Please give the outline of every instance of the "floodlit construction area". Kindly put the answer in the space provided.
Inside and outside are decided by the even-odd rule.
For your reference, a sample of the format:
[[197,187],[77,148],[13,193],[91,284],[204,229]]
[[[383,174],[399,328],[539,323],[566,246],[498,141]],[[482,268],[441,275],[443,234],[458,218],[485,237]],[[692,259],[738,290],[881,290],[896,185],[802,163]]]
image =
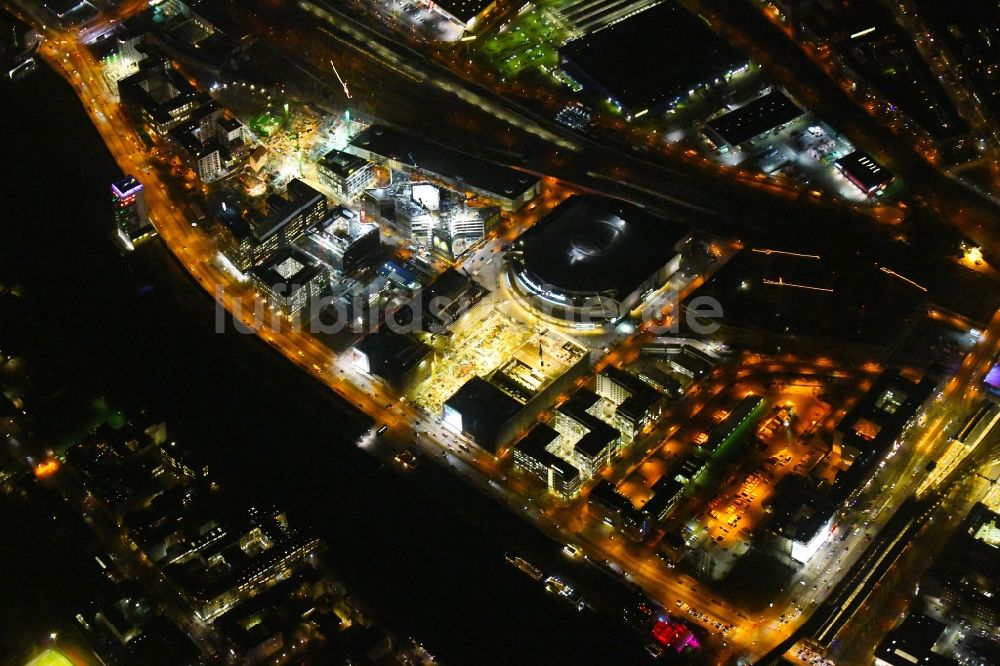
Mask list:
[[530,389],[534,393],[540,392],[581,359],[587,352],[585,348],[567,337],[546,329],[534,329],[518,322],[490,307],[479,321],[467,322],[463,321],[454,335],[440,337],[432,342],[435,350],[435,358],[430,375],[413,389],[410,395],[411,402],[430,413],[440,413],[445,401],[473,376],[483,377],[493,374],[509,377],[513,384]]

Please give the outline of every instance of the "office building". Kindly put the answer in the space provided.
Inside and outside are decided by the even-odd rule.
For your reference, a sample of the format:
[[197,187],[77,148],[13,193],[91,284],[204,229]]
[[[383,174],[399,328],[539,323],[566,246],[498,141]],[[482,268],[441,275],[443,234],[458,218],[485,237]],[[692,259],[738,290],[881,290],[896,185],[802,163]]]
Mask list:
[[252,137],[248,128],[235,118],[223,115],[216,120],[216,132],[220,140],[227,146],[244,145],[249,143]]
[[[369,189],[364,192],[361,203],[361,216],[366,223],[385,225],[402,238],[413,243],[426,247],[430,245],[432,232],[437,222],[431,211],[422,204],[421,200],[413,197],[413,189],[415,184],[419,194],[424,186],[433,187],[426,183],[412,184],[404,179],[386,187]],[[454,192],[448,190],[444,193],[446,202]]]
[[466,194],[423,181],[413,182],[403,178],[388,186],[366,190],[362,199],[362,217],[367,222],[387,226],[404,239],[414,244],[431,249],[434,253],[449,261],[463,254],[493,230],[500,221],[500,208],[495,206],[475,207],[467,205]]
[[543,482],[550,491],[563,498],[571,498],[579,492],[582,482],[580,471],[569,462],[551,452],[561,435],[549,425],[537,424],[513,448],[513,457],[515,465],[533,475]]
[[[693,380],[699,379],[710,373],[716,362],[716,358],[691,345],[672,342],[651,342],[642,344],[641,351],[642,356],[654,357],[664,359],[673,372]],[[665,386],[672,386],[673,382],[658,375],[658,379],[654,383],[662,381]],[[651,377],[657,373],[649,373]],[[651,379],[643,381],[655,381]]]
[[485,206],[475,207],[469,206],[463,201],[462,203],[441,216],[440,222],[432,232],[431,249],[435,254],[447,261],[453,261],[471,249],[496,228],[501,219],[501,209],[496,206]]
[[768,524],[768,529],[776,540],[776,553],[791,566],[801,566],[807,564],[831,534],[838,507],[828,498],[816,490],[803,478],[793,475],[784,478],[776,485],[773,499],[768,508],[772,515]]
[[169,136],[195,166],[199,178],[204,182],[211,182],[228,173],[248,153],[250,136],[246,127],[234,118],[225,117],[222,110],[213,101],[197,109],[188,121],[170,130]]
[[119,236],[127,247],[132,247],[137,240],[155,232],[150,220],[144,194],[144,187],[134,176],[128,176],[112,184],[111,188],[116,230]]
[[683,495],[686,484],[671,476],[665,475],[651,487],[653,495],[640,509],[654,524],[662,522],[677,505]]
[[164,136],[172,129],[190,120],[195,111],[212,100],[207,93],[199,92],[174,68],[169,60],[148,58],[139,64],[139,71],[121,80],[118,84],[119,95],[122,102],[138,114],[140,120],[158,134]]
[[616,407],[614,417],[614,426],[621,434],[623,444],[628,445],[632,444],[637,437],[658,418],[661,412],[661,396],[650,390],[628,398]]
[[468,436],[482,449],[494,455],[498,454],[503,446],[512,440],[517,433],[521,423],[515,418],[523,407],[521,403],[493,384],[480,377],[473,377],[445,402],[443,410],[444,423],[451,428]]
[[374,165],[361,157],[338,150],[330,150],[317,164],[317,171],[320,178],[337,196],[346,201],[352,200],[375,181]]
[[558,406],[552,424],[553,428],[562,435],[559,445],[559,451],[562,457],[570,461],[580,471],[584,478],[589,479],[599,474],[605,467],[610,466],[613,460],[621,451],[621,435],[619,431],[599,417],[602,409],[601,398],[589,390],[581,389],[572,395],[570,399]]
[[635,387],[634,378],[629,372],[610,366],[601,371],[596,378],[596,394],[608,399],[617,406],[633,395]]
[[[222,147],[216,142],[203,143],[199,141],[182,143],[190,156],[196,164],[196,172],[201,182],[211,182],[225,174],[225,165],[229,162],[228,155],[223,157]],[[186,133],[187,137],[194,136]]]
[[490,291],[459,271],[450,267],[419,293],[419,302],[415,305],[420,308],[422,329],[430,333],[458,335],[479,322],[491,306]]
[[218,226],[218,244],[221,251],[239,271],[245,271],[278,250],[297,241],[307,229],[321,222],[327,214],[327,202],[324,196],[306,183],[294,178],[287,185],[285,198],[275,195],[268,198],[266,212],[252,210],[245,214],[225,204],[217,216]]
[[660,393],[670,398],[679,398],[683,393],[683,389],[680,382],[670,374],[654,366],[640,368],[638,376],[644,382]]
[[203,182],[211,182],[224,174],[224,163],[229,164],[228,151],[224,158],[222,152],[224,148],[221,142],[216,138],[215,125],[216,118],[221,117],[222,111],[212,102],[199,108],[187,122],[170,130],[168,134],[180,151],[194,166],[199,179]]
[[597,375],[596,384],[597,395],[606,398],[615,404],[614,427],[620,431],[623,443],[627,445],[632,443],[637,435],[661,414],[663,395],[649,384],[632,374],[610,365]]
[[318,298],[329,285],[329,278],[326,268],[304,253],[294,248],[286,247],[277,251],[260,264],[250,270],[250,278],[256,289],[271,305],[276,307],[286,316],[291,317],[299,312],[313,299]]
[[707,375],[712,369],[714,365],[714,359],[692,347],[684,344],[677,352],[666,356],[667,362],[673,371],[692,380],[697,380]]
[[342,207],[338,207],[329,211],[322,221],[307,232],[301,245],[329,266],[343,275],[353,274],[372,263],[379,255],[381,240],[377,225],[360,223],[355,213]]
[[636,509],[629,498],[619,492],[612,483],[605,479],[601,479],[591,490],[588,496],[588,509],[590,513],[610,526],[620,530],[630,538],[639,542],[647,536],[651,527],[651,522],[646,514]]
[[327,214],[327,200],[321,193],[301,180],[294,178],[286,185],[286,196],[271,195],[267,200],[267,214],[256,216],[263,230],[277,225],[282,229],[287,242],[291,243],[300,238],[306,230],[321,222]]
[[140,47],[144,41],[145,34],[141,27],[127,23],[106,33],[95,41],[86,45],[90,53],[102,64],[103,76],[113,94],[117,95],[119,81],[138,72],[140,62],[148,56]]

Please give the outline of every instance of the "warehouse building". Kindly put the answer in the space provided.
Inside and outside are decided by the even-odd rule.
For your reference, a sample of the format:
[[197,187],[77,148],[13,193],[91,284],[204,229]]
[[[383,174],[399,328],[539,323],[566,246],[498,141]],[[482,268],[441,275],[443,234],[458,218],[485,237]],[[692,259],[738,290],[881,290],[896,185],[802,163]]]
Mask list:
[[781,90],[774,90],[769,93],[752,101],[709,122],[706,128],[707,132],[717,145],[726,145],[734,148],[739,147],[768,132],[787,125],[804,114],[803,110]]
[[881,193],[893,180],[893,174],[876,162],[868,155],[861,151],[855,151],[843,157],[835,162],[835,166],[844,177],[867,196],[872,197]]
[[699,88],[719,84],[749,66],[748,58],[710,29],[704,21],[684,8],[675,0],[665,0],[609,27],[569,42],[559,50],[561,67],[568,75],[613,104],[629,118],[638,118],[647,114],[656,115],[671,108]]

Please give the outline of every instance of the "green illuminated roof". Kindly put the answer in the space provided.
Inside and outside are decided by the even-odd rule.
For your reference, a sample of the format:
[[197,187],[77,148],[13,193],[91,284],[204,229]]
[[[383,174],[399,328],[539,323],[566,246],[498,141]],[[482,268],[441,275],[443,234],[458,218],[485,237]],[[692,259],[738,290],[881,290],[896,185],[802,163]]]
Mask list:
[[74,666],[72,662],[61,653],[55,650],[46,650],[26,664],[25,666]]

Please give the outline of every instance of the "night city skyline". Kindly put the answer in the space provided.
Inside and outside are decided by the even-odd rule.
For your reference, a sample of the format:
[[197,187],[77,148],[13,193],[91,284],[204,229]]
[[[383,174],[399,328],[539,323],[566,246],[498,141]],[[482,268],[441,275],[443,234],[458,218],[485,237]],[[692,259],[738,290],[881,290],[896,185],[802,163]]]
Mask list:
[[1000,664],[1000,4],[990,0],[443,0],[5,0],[0,16],[4,214],[0,226],[0,493],[0,666],[639,664],[877,666]]

